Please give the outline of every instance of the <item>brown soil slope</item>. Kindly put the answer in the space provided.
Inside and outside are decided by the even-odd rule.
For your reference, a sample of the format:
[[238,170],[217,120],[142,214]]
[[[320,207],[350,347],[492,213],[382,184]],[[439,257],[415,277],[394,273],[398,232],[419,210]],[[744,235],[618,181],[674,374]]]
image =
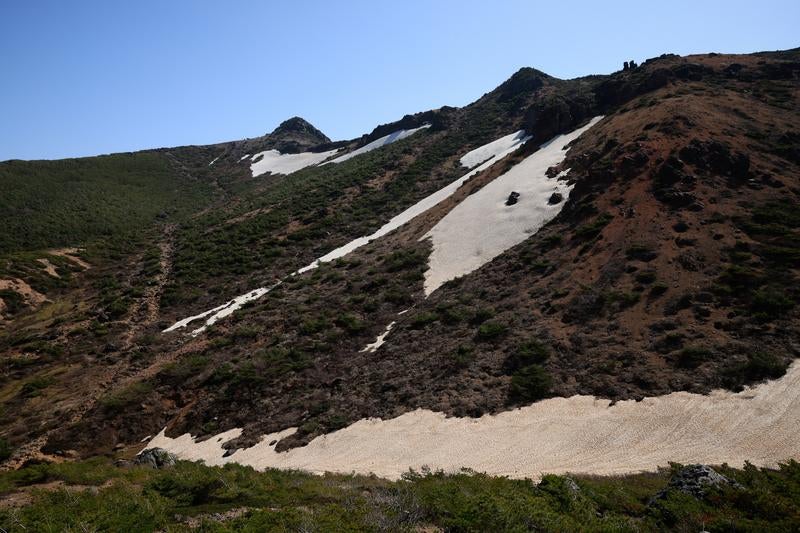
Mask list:
[[[797,269],[800,262],[800,137],[796,125],[800,116],[800,57],[794,52],[740,56],[661,57],[615,75],[562,82],[526,68],[469,107],[406,118],[404,128],[425,120],[435,123],[429,135],[397,150],[406,158],[344,191],[336,191],[319,217],[327,221],[369,192],[395,186],[420,166],[436,174],[416,182],[406,201],[417,200],[458,174],[453,162],[471,147],[523,126],[541,139],[575,128],[596,113],[607,117],[575,143],[563,165],[576,185],[559,216],[535,235],[478,270],[443,286],[425,300],[421,287],[430,244],[418,239],[458,202],[520,160],[535,144],[488,169],[447,201],[392,234],[306,276],[298,276],[193,340],[179,334],[160,336],[150,321],[128,352],[109,351],[112,386],[91,402],[77,424],[58,429],[51,418],[48,451],[110,452],[116,443],[132,445],[167,426],[169,436],[186,432],[207,435],[238,426],[246,431],[232,446],[253,442],[262,434],[296,426],[301,430],[278,446],[281,450],[368,416],[392,417],[420,407],[462,416],[501,411],[546,397],[591,394],[615,400],[665,394],[678,389],[702,393],[719,386],[733,388],[781,375],[790,361],[800,354]],[[291,218],[264,238],[288,251],[262,270],[185,277],[177,288],[194,286],[200,294],[192,305],[162,305],[161,321],[192,314],[207,303],[225,301],[239,285],[248,290],[306,264],[319,250],[304,249],[288,236],[318,222]],[[207,246],[221,245],[245,224],[255,225],[270,211],[237,200],[207,218],[219,221]],[[377,218],[321,231],[315,247],[340,245],[375,225]],[[175,278],[187,270],[188,232],[177,229]],[[385,344],[375,352],[360,351],[396,320]],[[434,154],[447,154],[433,164],[419,164]],[[472,125],[482,133],[464,136]],[[17,396],[14,407],[27,405]]]

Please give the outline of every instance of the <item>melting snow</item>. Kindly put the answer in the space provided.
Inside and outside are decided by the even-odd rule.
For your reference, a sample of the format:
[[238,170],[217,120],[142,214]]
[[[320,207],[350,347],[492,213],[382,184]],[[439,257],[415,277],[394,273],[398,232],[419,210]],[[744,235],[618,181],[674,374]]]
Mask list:
[[340,156],[325,163],[341,163],[354,157],[393,143],[403,139],[423,129],[429,128],[431,124],[427,124],[413,129],[396,131],[390,134],[375,140],[362,147],[359,148],[347,154]]
[[338,148],[330,151],[316,153],[312,152],[306,152],[295,154],[283,154],[274,149],[261,152],[252,156],[251,172],[254,177],[270,172],[274,174],[290,174],[306,167],[316,165],[338,152]]
[[797,437],[800,417],[800,361],[793,363],[784,377],[736,393],[718,390],[706,395],[678,392],[664,396],[616,402],[588,396],[547,399],[523,408],[477,418],[450,417],[427,410],[417,410],[389,420],[363,419],[339,431],[313,439],[308,445],[278,453],[270,443],[295,433],[295,427],[263,437],[259,443],[224,457],[223,444],[241,434],[242,429],[233,429],[198,443],[189,433],[173,439],[160,432],[145,448],[161,447],[186,460],[201,460],[212,466],[232,462],[259,468],[300,469],[316,473],[331,472],[373,474],[396,479],[411,468],[419,471],[425,465],[434,470],[457,471],[464,467],[494,475],[537,478],[544,473],[578,473],[613,475],[653,470],[670,462],[742,465],[746,460],[760,466],[774,466],[777,462],[800,458],[800,441]]
[[520,130],[516,132],[503,137],[473,150],[469,152],[460,158],[461,165],[467,168],[472,168],[494,157],[498,154],[515,147],[527,141],[530,137],[525,135],[525,130]]
[[[397,215],[371,235],[358,238],[330,252],[292,274],[301,274],[316,268],[320,263],[329,262],[342,257],[378,238],[391,232],[436,205],[450,196],[466,181],[476,174],[486,169],[518,148],[531,137],[521,137],[518,132],[500,139],[506,139],[514,136],[514,142],[499,143],[495,141],[475,150],[477,151],[490,146],[491,149],[482,151],[488,158],[479,165],[457,180],[439,190]],[[249,301],[258,298],[272,289],[260,288],[246,295],[238,297],[220,306],[197,315],[180,320],[168,328],[163,332],[169,332],[185,327],[191,322],[211,316],[203,326],[193,331],[193,335],[200,333],[209,325],[239,309],[244,302],[237,304],[238,300],[245,298]]]
[[388,335],[396,322],[392,320],[392,322],[388,324],[383,333],[377,337],[375,341],[367,346],[360,351],[362,352],[375,352],[379,347],[385,343],[385,339]]
[[183,319],[177,322],[162,332],[167,333],[185,327],[193,321],[209,317],[202,326],[192,331],[190,335],[195,336],[219,320],[228,316],[239,309],[245,304],[259,298],[282,283],[280,281],[269,287],[262,287],[251,291],[243,295],[237,297],[217,307],[200,314]]
[[208,164],[208,166],[212,166],[221,156],[219,156],[215,158]]
[[[557,136],[507,172],[466,198],[446,215],[423,237],[432,239],[433,249],[429,258],[429,268],[426,272],[424,288],[427,296],[446,282],[475,270],[503,252],[531,236],[560,212],[564,202],[549,206],[548,199],[556,191],[566,198],[571,189],[565,181],[547,177],[545,173],[548,168],[563,161],[567,152],[565,146],[598,122],[603,117],[595,117],[585,126],[568,134]],[[510,206],[504,205],[511,192],[519,193],[519,202]],[[471,162],[482,156],[470,158]]]
[[309,265],[300,269],[297,273],[303,273],[317,267],[321,263],[328,262],[342,257],[378,238],[387,234],[403,225],[451,196],[462,184],[475,175],[488,168],[493,164],[518,148],[531,137],[519,137],[515,143],[503,146],[499,145],[495,146],[490,158],[486,160],[480,165],[458,179],[420,201],[393,218],[371,235],[358,238],[326,254]]

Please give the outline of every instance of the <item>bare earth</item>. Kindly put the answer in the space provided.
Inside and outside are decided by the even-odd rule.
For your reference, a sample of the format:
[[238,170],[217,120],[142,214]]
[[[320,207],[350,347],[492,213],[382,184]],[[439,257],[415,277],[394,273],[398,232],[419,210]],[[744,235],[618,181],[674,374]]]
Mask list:
[[224,458],[222,445],[242,433],[237,428],[197,443],[188,433],[172,440],[162,432],[150,441],[146,447],[161,447],[189,460],[202,460],[211,465],[235,462],[259,468],[289,468],[316,472],[371,473],[394,480],[409,469],[431,468],[452,471],[465,467],[495,475],[537,478],[544,473],[582,473],[608,475],[654,470],[671,462],[742,465],[746,460],[763,467],[800,456],[800,363],[794,363],[783,378],[734,393],[720,390],[704,395],[679,392],[640,401],[623,401],[615,404],[589,396],[548,399],[517,410],[476,418],[447,418],[442,414],[420,409],[390,420],[365,419],[334,433],[319,437],[306,446],[279,453],[274,451],[274,442],[296,431],[292,428],[264,437],[260,443]]

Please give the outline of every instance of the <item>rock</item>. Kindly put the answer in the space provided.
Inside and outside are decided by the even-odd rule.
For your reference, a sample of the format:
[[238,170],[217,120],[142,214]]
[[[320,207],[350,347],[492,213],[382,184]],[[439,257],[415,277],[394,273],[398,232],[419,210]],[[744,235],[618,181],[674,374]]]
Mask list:
[[505,205],[509,206],[513,205],[517,203],[520,196],[520,193],[516,192],[517,191],[512,191],[509,195],[505,203]]
[[657,189],[655,192],[657,199],[664,203],[676,208],[690,208],[690,210],[702,210],[702,202],[699,201],[695,195],[689,192],[679,190],[672,188],[667,188],[665,189]]
[[549,206],[550,205],[554,205],[558,204],[563,201],[563,196],[562,194],[557,192],[553,192],[548,201]]
[[729,486],[738,489],[743,488],[740,484],[717,472],[709,466],[700,464],[695,464],[686,466],[672,476],[667,487],[654,496],[654,500],[664,499],[671,490],[676,490],[699,499],[704,498],[707,492],[711,489],[723,486]]
[[158,469],[174,466],[178,458],[173,454],[161,448],[149,448],[139,453],[134,460],[134,464],[147,466]]
[[733,151],[724,143],[716,140],[704,141],[693,139],[688,145],[681,149],[679,153],[682,160],[694,165],[698,168],[717,175],[726,176],[738,181],[742,181],[749,177],[750,171],[750,157],[738,151]]

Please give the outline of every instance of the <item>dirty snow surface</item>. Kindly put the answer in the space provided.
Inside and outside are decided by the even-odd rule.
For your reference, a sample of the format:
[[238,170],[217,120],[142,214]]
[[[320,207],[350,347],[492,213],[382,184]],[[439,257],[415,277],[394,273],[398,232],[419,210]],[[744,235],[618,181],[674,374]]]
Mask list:
[[306,167],[316,165],[334,155],[339,150],[335,149],[330,151],[316,153],[312,152],[306,152],[295,154],[283,154],[276,149],[261,152],[252,156],[251,172],[254,177],[270,172],[274,174],[290,174]]
[[524,130],[520,130],[508,135],[473,150],[469,152],[460,158],[461,165],[468,168],[472,168],[502,153],[511,148],[517,147],[527,141],[530,137],[526,135]]
[[480,165],[463,176],[418,202],[393,218],[371,235],[358,238],[338,248],[319,258],[309,265],[298,270],[298,273],[303,273],[317,267],[320,263],[329,262],[342,257],[378,238],[387,234],[403,225],[449,197],[464,183],[472,177],[486,169],[518,148],[531,137],[519,137],[515,143],[508,143],[504,145],[494,145],[491,157],[487,159]]
[[[559,213],[571,189],[563,180],[548,177],[544,174],[548,168],[563,161],[567,153],[565,146],[599,121],[603,117],[596,117],[585,126],[567,134],[557,136],[521,162],[465,199],[437,223],[423,238],[431,238],[433,248],[429,260],[429,268],[425,274],[424,289],[427,296],[445,282],[473,271],[532,235]],[[478,149],[466,155],[467,163],[472,163],[483,158],[484,154]],[[549,205],[548,200],[553,192],[561,193],[564,199],[556,205]],[[520,193],[517,203],[510,206],[504,204],[512,192]]]
[[366,145],[351,152],[338,157],[326,163],[340,163],[348,160],[354,157],[393,143],[410,136],[419,131],[430,127],[430,123],[417,128],[405,130],[399,130],[371,142]]
[[[491,145],[491,150],[483,150],[489,157],[478,166],[467,173],[463,176],[427,197],[394,217],[371,235],[357,238],[319,258],[310,264],[297,271],[291,275],[302,274],[315,268],[321,263],[332,261],[342,257],[378,238],[393,231],[452,195],[464,182],[514,151],[531,137],[518,136],[519,132],[505,137],[517,136],[513,143],[494,141],[476,150],[480,150]],[[209,325],[239,309],[245,303],[261,297],[272,289],[262,287],[234,299],[213,309],[208,310],[200,314],[183,319],[164,330],[165,333],[180,329],[197,320],[206,319],[203,325],[193,330],[191,335],[196,335],[204,330]]]
[[773,466],[778,462],[800,457],[800,362],[795,362],[784,377],[737,393],[719,390],[707,395],[680,392],[658,397],[612,403],[590,396],[546,399],[527,407],[479,418],[448,418],[443,414],[420,409],[389,420],[365,419],[333,433],[313,439],[307,446],[279,453],[269,443],[295,433],[294,427],[265,437],[257,444],[224,457],[223,444],[241,434],[241,429],[230,430],[198,443],[188,433],[174,439],[166,437],[163,431],[146,445],[170,450],[183,460],[202,460],[213,466],[233,462],[260,468],[300,469],[312,472],[372,473],[395,480],[410,468],[418,470],[424,466],[449,471],[468,468],[494,475],[538,478],[544,473],[578,473],[613,475],[653,470],[670,462],[743,465],[746,459],[759,466]]

